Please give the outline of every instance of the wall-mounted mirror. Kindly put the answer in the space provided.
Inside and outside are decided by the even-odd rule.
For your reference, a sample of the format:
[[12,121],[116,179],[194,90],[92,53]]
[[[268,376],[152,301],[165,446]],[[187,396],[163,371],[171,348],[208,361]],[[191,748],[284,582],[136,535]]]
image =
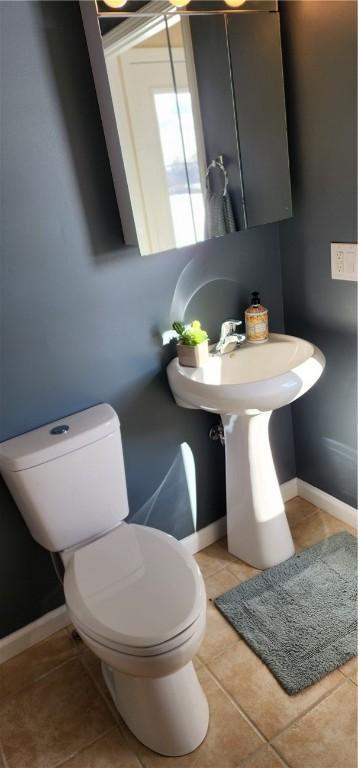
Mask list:
[[291,204],[279,24],[276,3],[264,3],[265,11],[256,11],[257,3],[248,3],[246,12],[205,11],[201,8],[181,13],[171,5],[155,0],[145,3],[136,13],[98,13],[94,3],[82,2],[82,11],[126,243],[137,244],[142,255],[166,251],[235,232],[244,228],[291,216]]

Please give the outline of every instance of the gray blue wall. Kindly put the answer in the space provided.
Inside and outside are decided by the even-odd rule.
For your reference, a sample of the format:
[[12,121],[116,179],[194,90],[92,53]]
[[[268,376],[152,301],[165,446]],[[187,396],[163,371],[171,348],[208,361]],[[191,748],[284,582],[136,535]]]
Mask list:
[[[198,494],[198,529],[225,514],[224,457],[222,448],[208,440],[208,431],[215,418],[202,412],[179,410],[172,401],[165,377],[165,358],[160,345],[160,332],[167,328],[172,300],[178,312],[192,294],[187,314],[200,316],[214,337],[224,316],[241,315],[251,290],[259,289],[271,313],[271,330],[283,330],[283,315],[278,226],[270,225],[180,251],[142,258],[133,251],[123,250],[116,206],[78,5],[71,2],[0,2],[2,41],[2,115],[1,180],[3,199],[1,229],[2,290],[1,305],[2,321],[0,441],[104,400],[116,407],[121,421],[131,514],[144,520],[152,500],[149,522],[182,537],[194,531],[185,485],[179,448],[182,442],[190,444],[196,465]],[[63,600],[48,555],[31,538],[4,485],[0,486],[0,635],[6,635],[60,604]],[[271,435],[281,483],[295,476],[290,410],[285,410],[274,416]]]
[[293,192],[294,218],[279,225],[280,232],[286,328],[288,332],[305,337],[317,343],[326,356],[327,364],[325,373],[319,384],[293,406],[294,433],[298,476],[347,503],[356,507],[357,498],[357,284],[331,280],[330,263],[330,241],[357,242],[357,6],[355,2],[318,2],[307,0],[281,3],[284,63],[286,77],[288,122]]

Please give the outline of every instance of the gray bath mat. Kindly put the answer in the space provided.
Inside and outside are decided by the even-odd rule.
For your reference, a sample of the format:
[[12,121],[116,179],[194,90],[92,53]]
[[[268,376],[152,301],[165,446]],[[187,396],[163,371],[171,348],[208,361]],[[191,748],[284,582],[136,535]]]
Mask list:
[[255,652],[262,659],[289,694],[297,693],[346,662],[357,653],[357,538],[343,531],[295,555],[286,561],[235,587],[216,598],[215,604]]

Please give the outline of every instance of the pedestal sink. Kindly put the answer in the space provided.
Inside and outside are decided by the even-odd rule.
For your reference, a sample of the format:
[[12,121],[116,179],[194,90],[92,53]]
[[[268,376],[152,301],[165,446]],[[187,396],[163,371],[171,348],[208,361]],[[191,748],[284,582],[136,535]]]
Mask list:
[[268,428],[272,411],[290,403],[307,392],[321,376],[325,366],[325,358],[317,347],[303,339],[281,334],[270,334],[269,340],[263,345],[253,345],[246,342],[232,353],[220,355],[213,354],[202,368],[188,368],[180,366],[177,359],[172,360],[167,369],[169,383],[176,402],[180,407],[201,409],[221,414],[225,438],[228,551],[258,569],[268,568],[290,557],[295,551],[275,470],[269,441]]

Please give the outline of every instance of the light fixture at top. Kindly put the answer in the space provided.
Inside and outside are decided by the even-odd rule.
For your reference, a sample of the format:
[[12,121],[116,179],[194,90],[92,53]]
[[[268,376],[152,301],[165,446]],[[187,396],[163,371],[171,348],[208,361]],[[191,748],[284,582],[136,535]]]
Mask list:
[[106,5],[111,8],[114,9],[118,9],[124,7],[125,3],[126,5],[127,0],[104,0],[105,4]]
[[[117,9],[122,8],[127,4],[127,0],[104,0],[105,5],[113,9]],[[237,8],[244,4],[246,0],[225,0],[226,5],[232,8]],[[172,5],[178,8],[184,7],[188,5],[191,0],[168,0]]]
[[189,4],[190,0],[169,0],[170,3],[176,7],[181,8],[179,7],[184,7]]

